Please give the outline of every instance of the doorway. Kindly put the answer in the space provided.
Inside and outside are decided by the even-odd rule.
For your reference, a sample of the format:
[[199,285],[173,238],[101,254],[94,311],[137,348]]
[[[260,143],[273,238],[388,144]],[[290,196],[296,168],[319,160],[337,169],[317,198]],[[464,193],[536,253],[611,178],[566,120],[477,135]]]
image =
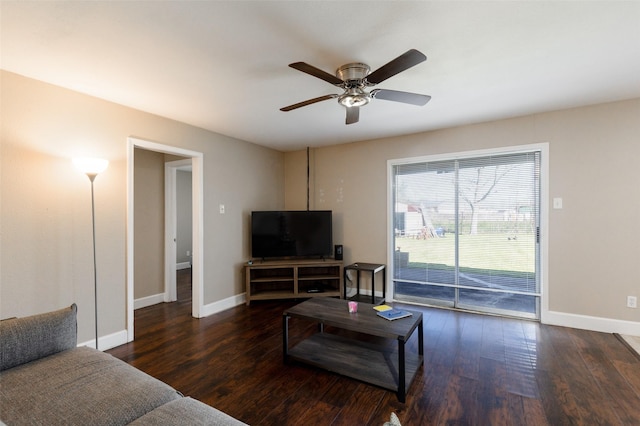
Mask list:
[[127,342],[134,341],[134,289],[135,279],[134,271],[135,267],[134,256],[134,206],[135,202],[134,189],[134,150],[137,148],[189,158],[191,162],[192,174],[192,248],[191,260],[192,300],[192,316],[199,319],[203,310],[203,232],[203,153],[135,138],[128,138],[127,157],[127,301]]
[[[192,217],[192,159],[183,159],[164,163],[165,189],[165,240],[164,244],[165,268],[164,278],[165,286],[165,302],[177,301],[177,269],[192,268]],[[191,205],[184,204],[191,199]]]
[[390,165],[393,257],[393,288],[394,300],[534,319],[540,319],[541,301],[541,254],[540,246],[541,222],[541,150],[481,153],[451,158],[437,157],[404,160]]

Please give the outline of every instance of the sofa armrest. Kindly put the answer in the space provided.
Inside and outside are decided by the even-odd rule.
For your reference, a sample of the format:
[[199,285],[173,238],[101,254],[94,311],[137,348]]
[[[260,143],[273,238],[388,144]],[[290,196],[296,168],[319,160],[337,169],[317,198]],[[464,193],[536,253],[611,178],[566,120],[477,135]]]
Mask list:
[[42,314],[0,321],[0,371],[4,370],[66,350],[77,346],[77,307],[74,303],[68,308]]

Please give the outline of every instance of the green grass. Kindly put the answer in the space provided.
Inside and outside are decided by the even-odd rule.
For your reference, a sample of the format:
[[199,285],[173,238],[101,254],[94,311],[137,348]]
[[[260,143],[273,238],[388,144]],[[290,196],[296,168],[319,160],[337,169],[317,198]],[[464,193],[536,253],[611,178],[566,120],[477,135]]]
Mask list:
[[[533,234],[517,234],[517,240],[509,239],[514,234],[504,233],[493,233],[495,234],[459,235],[460,254],[460,268],[466,270],[492,270],[519,273],[535,273],[535,247]],[[449,234],[442,238],[431,238],[424,240],[396,236],[395,249],[399,248],[401,252],[409,252],[409,264],[416,267],[421,266],[415,264],[427,264],[431,267],[447,269],[455,266],[455,235]]]

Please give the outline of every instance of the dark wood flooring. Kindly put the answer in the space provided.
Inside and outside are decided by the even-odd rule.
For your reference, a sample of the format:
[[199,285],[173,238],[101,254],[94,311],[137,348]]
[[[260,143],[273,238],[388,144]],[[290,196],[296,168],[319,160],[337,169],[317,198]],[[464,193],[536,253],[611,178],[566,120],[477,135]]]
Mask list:
[[[424,365],[409,390],[406,403],[399,403],[394,393],[360,382],[299,364],[285,365],[282,360],[282,311],[297,301],[256,302],[249,307],[243,305],[202,319],[190,317],[189,269],[179,273],[179,302],[138,309],[135,314],[135,341],[107,352],[168,383],[186,395],[192,396],[252,425],[382,425],[394,411],[403,425],[640,425],[640,360],[613,335],[545,325],[526,321],[412,306],[424,313]],[[291,339],[299,338],[315,330],[311,324],[291,320]]]

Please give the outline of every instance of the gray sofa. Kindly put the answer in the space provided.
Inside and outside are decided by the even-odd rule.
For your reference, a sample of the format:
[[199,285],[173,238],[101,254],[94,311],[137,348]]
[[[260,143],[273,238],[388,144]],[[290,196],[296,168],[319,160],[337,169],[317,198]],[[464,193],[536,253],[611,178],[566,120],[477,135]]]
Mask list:
[[49,313],[0,321],[0,419],[7,425],[183,425],[243,425],[245,424],[195,399],[185,397],[168,385],[112,356],[88,347],[77,347],[76,304],[68,308]]

